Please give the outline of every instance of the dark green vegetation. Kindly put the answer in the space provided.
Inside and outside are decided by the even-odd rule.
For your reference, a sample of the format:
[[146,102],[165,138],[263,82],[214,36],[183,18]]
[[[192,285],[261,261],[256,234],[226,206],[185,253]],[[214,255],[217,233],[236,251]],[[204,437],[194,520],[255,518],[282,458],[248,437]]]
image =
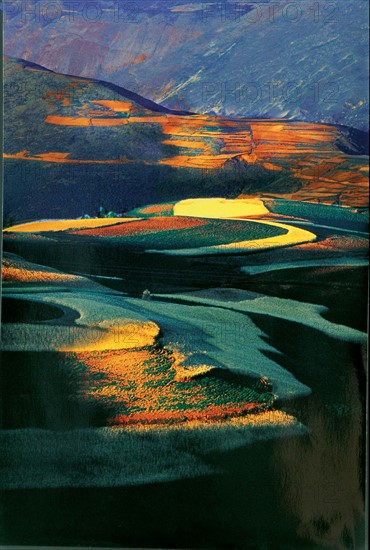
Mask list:
[[83,371],[75,368],[75,363],[65,353],[51,352],[7,352],[1,351],[2,367],[1,379],[2,407],[1,425],[3,430],[26,428],[38,428],[48,430],[67,430],[105,425],[110,411],[92,398],[84,401],[77,398],[76,392],[81,382]]
[[[12,159],[5,159],[4,201],[6,205],[6,216],[19,222],[31,219],[77,217],[87,213],[95,214],[100,205],[110,204],[116,212],[124,212],[132,209],[143,203],[158,203],[169,200],[175,201],[190,197],[195,198],[218,196],[233,198],[242,193],[251,193],[262,191],[274,193],[280,191],[282,187],[288,191],[299,188],[299,183],[287,175],[283,177],[279,173],[241,163],[236,164],[222,170],[206,171],[193,168],[174,168],[170,166],[133,162],[129,164],[68,164]],[[62,127],[66,135],[56,138],[73,142],[78,141],[76,137],[68,136],[70,132],[78,132],[83,142],[92,130],[88,128],[74,128]],[[98,148],[105,144],[100,135],[101,129],[94,136]],[[122,154],[125,141],[118,135],[117,144]],[[171,146],[171,155],[176,155],[176,147]],[[12,125],[7,135],[12,135]],[[150,144],[147,154],[152,154]],[[44,146],[42,152],[49,147]],[[29,132],[23,128],[23,133]],[[141,143],[138,150],[142,150]],[[112,131],[111,126],[107,130]]]
[[364,267],[351,268],[336,267],[338,268],[318,267],[293,269],[250,276],[244,287],[263,294],[323,305],[328,307],[328,312],[324,313],[323,317],[333,322],[354,328],[364,332],[367,332],[367,304],[364,292],[368,284],[368,269]]
[[367,232],[369,227],[369,218],[368,209],[360,213],[354,209],[340,207],[336,206],[298,201],[293,201],[278,199],[264,199],[264,203],[270,212],[283,215],[296,217],[320,225],[320,224],[332,227],[336,227],[356,231]]

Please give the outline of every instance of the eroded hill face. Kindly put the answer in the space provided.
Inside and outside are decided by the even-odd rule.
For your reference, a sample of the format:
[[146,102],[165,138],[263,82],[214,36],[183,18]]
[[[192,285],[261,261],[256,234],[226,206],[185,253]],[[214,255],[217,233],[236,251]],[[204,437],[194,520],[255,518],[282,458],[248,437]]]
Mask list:
[[5,203],[9,211],[18,219],[46,216],[51,217],[82,214],[103,204],[117,211],[123,211],[143,204],[194,197],[223,196],[235,198],[239,196],[278,197],[365,208],[368,204],[367,181],[367,159],[347,138],[344,131],[335,126],[283,120],[231,118],[170,112],[130,92],[102,82],[57,74],[21,61],[5,59]]
[[69,0],[61,0],[50,5],[44,0],[32,0],[27,14],[22,2],[5,2],[5,52],[12,56],[31,60],[58,72],[104,79],[135,91],[170,108],[178,108],[202,113],[211,111],[224,116],[234,115],[281,118],[341,124],[364,130],[368,129],[368,102],[366,62],[368,47],[367,30],[368,16],[366,3],[353,0],[342,2],[294,2],[267,0],[260,2],[237,1],[233,2],[173,0],[129,2],[110,0],[80,0],[73,5]]

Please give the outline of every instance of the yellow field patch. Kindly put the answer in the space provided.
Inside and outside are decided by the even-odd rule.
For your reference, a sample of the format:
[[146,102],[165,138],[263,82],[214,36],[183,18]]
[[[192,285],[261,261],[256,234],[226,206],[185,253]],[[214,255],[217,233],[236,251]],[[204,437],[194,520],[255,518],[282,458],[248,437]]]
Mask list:
[[259,239],[240,241],[238,242],[207,247],[207,250],[222,250],[234,252],[238,251],[259,250],[292,245],[315,241],[317,236],[311,232],[296,227],[274,222],[253,220],[253,223],[259,223],[269,225],[287,230],[286,234]]
[[230,218],[256,216],[264,215],[269,213],[262,200],[256,198],[240,199],[206,198],[200,198],[198,199],[189,199],[181,201],[175,204],[174,209],[174,215],[179,216],[187,216],[196,217],[215,218],[219,219]]
[[72,219],[58,220],[44,220],[26,223],[10,227],[4,230],[4,232],[23,232],[30,233],[41,232],[64,231],[93,228],[119,224],[127,222],[139,220],[141,218],[89,218],[91,219],[70,220]]
[[140,348],[153,345],[157,336],[159,335],[160,327],[155,323],[150,321],[146,322],[132,321],[125,324],[123,319],[103,321],[90,328],[97,329],[91,334],[91,338],[87,338],[87,334],[75,340],[71,346],[64,346],[58,351],[71,352],[103,351]]

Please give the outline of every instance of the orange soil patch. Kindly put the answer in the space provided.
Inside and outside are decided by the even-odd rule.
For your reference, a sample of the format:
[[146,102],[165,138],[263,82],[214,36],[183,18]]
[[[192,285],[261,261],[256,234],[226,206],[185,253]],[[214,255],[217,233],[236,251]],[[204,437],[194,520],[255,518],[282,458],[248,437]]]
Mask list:
[[76,119],[83,118],[88,118],[91,122],[91,127],[93,124],[92,120],[95,120],[95,117],[98,117],[104,121],[111,119],[116,120],[116,116],[115,112],[106,109],[104,110],[92,109],[87,106],[83,106],[82,109],[76,111],[77,114]]
[[68,153],[48,152],[50,153],[45,153],[38,155],[40,159],[44,161],[63,162],[68,158],[69,154],[70,153]]
[[174,167],[196,168],[201,169],[217,169],[222,168],[227,160],[234,157],[233,153],[228,155],[212,155],[214,156],[206,155],[189,156],[181,155],[175,156],[170,158],[166,158],[159,161],[158,164],[164,165],[168,165]]
[[81,235],[88,235],[100,237],[115,237],[145,234],[149,234],[155,232],[179,230],[208,225],[207,220],[202,220],[194,218],[182,217],[165,217],[159,216],[146,219],[139,221],[135,221],[125,224],[102,228],[73,231],[72,234]]
[[[26,150],[19,151],[21,152],[11,154],[5,153],[3,155],[4,158],[23,159],[28,160],[33,159],[31,158],[33,157],[29,156],[29,152],[30,151]],[[65,153],[64,155],[69,155],[69,153]],[[62,154],[64,153],[60,153],[58,154]]]
[[277,171],[281,171],[284,169],[280,166],[276,165],[269,162],[263,162],[262,165],[265,168],[269,170]]
[[260,407],[259,403],[240,403],[233,406],[229,406],[219,407],[211,405],[201,410],[184,410],[180,411],[176,410],[168,411],[148,411],[133,413],[129,415],[118,415],[112,418],[109,423],[112,425],[149,424],[165,424],[173,422],[216,421],[239,415],[245,414],[249,412],[257,411]]
[[142,55],[137,56],[133,62],[135,64],[136,64],[146,61],[148,58],[149,57],[145,54],[140,54]]
[[[101,124],[113,125],[115,121],[119,125],[123,121],[130,124],[137,123],[157,123],[161,125],[164,133],[170,135],[174,134],[180,136],[207,137],[219,138],[226,137],[228,128],[233,129],[238,127],[239,121],[221,120],[214,117],[209,117],[201,115],[193,115],[189,116],[162,114],[153,114],[149,110],[147,116],[134,116],[129,119],[124,119],[118,118],[113,121],[109,119],[98,119]],[[90,118],[86,117],[70,117],[49,115],[45,120],[46,123],[61,125],[83,126],[90,125]],[[239,133],[240,138],[250,133],[242,130]],[[238,132],[234,132],[232,137],[236,138]]]
[[61,101],[63,106],[71,106],[71,103],[69,95],[67,91],[63,90],[52,90],[45,93],[44,97],[52,102],[54,102]]
[[139,212],[143,214],[153,214],[158,213],[156,214],[163,213],[161,214],[172,213],[173,211],[174,205],[172,204],[155,204],[157,205],[153,205],[145,207],[140,209]]
[[339,134],[337,129],[328,125],[297,122],[286,123],[288,122],[267,121],[260,123],[251,121],[250,126],[253,134],[253,138],[256,144],[270,146],[270,150],[273,144],[289,143],[297,145],[302,144],[332,143],[338,138]]
[[48,115],[45,121],[46,123],[59,125],[64,126],[80,126],[84,127],[95,126],[99,127],[102,126],[122,126],[128,124],[128,119],[124,118],[101,118],[79,117],[68,117],[52,115]]
[[80,278],[76,276],[60,273],[56,273],[39,270],[30,270],[26,265],[21,262],[14,263],[7,260],[3,260],[2,275],[2,280],[5,282],[12,282],[33,283],[37,282],[50,283],[77,282]]
[[121,112],[125,113],[130,112],[132,106],[132,102],[127,102],[111,100],[93,100],[95,101],[91,101],[91,103],[99,105],[101,105],[115,112]]

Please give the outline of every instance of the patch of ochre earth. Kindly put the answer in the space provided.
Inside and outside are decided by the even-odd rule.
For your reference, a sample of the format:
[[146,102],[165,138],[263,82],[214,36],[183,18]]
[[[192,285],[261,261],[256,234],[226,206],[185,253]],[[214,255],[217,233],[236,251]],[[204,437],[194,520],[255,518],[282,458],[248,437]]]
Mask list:
[[64,126],[81,126],[85,127],[94,126],[100,126],[104,127],[111,126],[123,126],[128,124],[128,118],[106,118],[107,116],[101,118],[85,117],[66,117],[54,115],[48,115],[45,121],[46,123],[59,125]]
[[144,207],[139,209],[139,212],[143,214],[172,214],[173,212],[174,205],[172,204],[155,204],[157,205],[152,205]]
[[125,113],[130,112],[131,106],[132,108],[132,104],[131,102],[127,102],[112,100],[92,100],[91,103],[94,104],[100,105],[115,112],[121,112]]
[[7,260],[3,260],[2,275],[2,280],[5,282],[15,282],[32,283],[41,282],[50,283],[77,282],[81,279],[77,276],[61,273],[39,270],[32,270],[27,267],[26,264],[18,263],[14,263]]
[[46,92],[44,96],[44,98],[49,100],[49,101],[54,103],[60,101],[61,101],[63,106],[71,106],[70,95],[67,90],[51,90],[47,92]]
[[139,54],[141,55],[137,56],[133,62],[135,64],[136,64],[146,61],[148,58],[149,57],[145,54]]
[[103,237],[116,237],[143,234],[149,234],[155,232],[179,230],[203,226],[208,224],[208,220],[197,219],[185,217],[171,217],[159,216],[155,217],[131,222],[128,224],[117,225],[109,227],[91,229],[80,231],[73,231],[72,234],[80,235],[87,235]]

